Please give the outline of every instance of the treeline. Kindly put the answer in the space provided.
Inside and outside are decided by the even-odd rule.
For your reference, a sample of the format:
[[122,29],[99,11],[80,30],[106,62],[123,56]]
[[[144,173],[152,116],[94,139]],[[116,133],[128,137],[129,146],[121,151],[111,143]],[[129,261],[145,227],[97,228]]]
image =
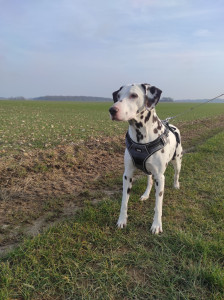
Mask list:
[[[110,98],[103,97],[85,96],[44,96],[32,98],[27,99],[21,96],[22,97],[9,97],[11,98],[0,97],[0,100],[32,100],[39,101],[37,100],[44,101],[72,101],[91,102],[110,102],[113,100]],[[163,97],[160,101],[161,102],[172,102],[175,101],[171,98],[167,97]]]
[[110,98],[99,97],[87,96],[41,96],[43,97],[39,97],[33,98],[33,100],[52,101],[73,101],[90,102],[101,102],[110,101],[111,103],[112,99]]

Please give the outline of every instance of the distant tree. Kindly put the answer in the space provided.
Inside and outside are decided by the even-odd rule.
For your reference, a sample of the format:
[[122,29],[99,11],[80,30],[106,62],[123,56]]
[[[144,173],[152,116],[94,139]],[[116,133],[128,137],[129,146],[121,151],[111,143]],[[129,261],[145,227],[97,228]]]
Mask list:
[[13,97],[10,99],[15,100],[24,100],[26,99],[22,96],[16,96],[18,97]]
[[165,97],[161,98],[160,102],[174,102],[173,98],[169,97]]

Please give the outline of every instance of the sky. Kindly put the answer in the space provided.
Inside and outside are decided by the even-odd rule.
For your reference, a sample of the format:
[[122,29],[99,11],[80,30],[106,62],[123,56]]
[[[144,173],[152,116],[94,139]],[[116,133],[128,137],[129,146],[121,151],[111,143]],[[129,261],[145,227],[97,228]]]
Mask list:
[[0,0],[0,97],[11,97],[23,96],[27,98],[48,95],[77,95],[108,97],[121,86],[130,83],[148,83],[154,85],[163,91],[162,96],[176,99],[210,99],[224,92],[224,0],[116,0],[110,1],[98,0]]

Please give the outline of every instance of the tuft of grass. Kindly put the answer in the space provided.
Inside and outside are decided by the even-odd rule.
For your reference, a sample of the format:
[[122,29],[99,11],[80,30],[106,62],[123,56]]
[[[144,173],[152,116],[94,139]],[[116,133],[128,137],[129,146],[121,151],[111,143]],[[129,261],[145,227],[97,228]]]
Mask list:
[[[120,198],[114,197],[93,205],[87,201],[84,209],[78,212],[74,218],[49,229],[47,232],[32,239],[25,240],[23,245],[2,259],[0,265],[0,299],[132,299],[224,299],[224,239],[223,228],[224,210],[223,167],[224,132],[213,137],[198,147],[194,153],[184,155],[181,177],[181,189],[177,191],[172,189],[173,175],[173,170],[168,168],[166,176],[166,184],[163,214],[163,223],[164,233],[157,236],[150,234],[150,228],[153,216],[154,198],[153,191],[149,200],[142,203],[138,199],[144,191],[146,182],[145,178],[141,178],[134,184],[129,205],[129,215],[127,227],[122,231],[115,227],[120,207]],[[83,197],[88,199],[91,195],[86,190]]]

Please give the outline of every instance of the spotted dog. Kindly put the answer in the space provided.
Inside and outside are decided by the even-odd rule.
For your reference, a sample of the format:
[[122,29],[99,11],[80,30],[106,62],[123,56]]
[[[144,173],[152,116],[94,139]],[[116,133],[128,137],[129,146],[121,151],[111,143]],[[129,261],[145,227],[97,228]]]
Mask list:
[[[123,86],[118,90],[113,93],[114,104],[109,110],[111,119],[117,121],[129,121],[129,126],[126,138],[126,148],[124,158],[125,169],[123,177],[123,193],[120,214],[117,224],[120,229],[127,225],[127,209],[130,192],[132,186],[133,176],[136,167],[144,171],[147,175],[147,187],[144,193],[141,197],[142,201],[148,199],[153,183],[153,178],[155,182],[156,198],[154,218],[151,228],[152,233],[157,234],[162,232],[162,207],[164,192],[164,187],[165,179],[164,174],[170,160],[175,168],[174,183],[174,188],[179,189],[179,175],[181,167],[182,153],[182,149],[179,130],[175,126],[167,124],[160,120],[156,114],[155,107],[159,100],[162,92],[161,90],[149,84],[133,84]],[[142,155],[144,156],[139,162]],[[137,152],[137,151],[139,151],[139,158]]]

